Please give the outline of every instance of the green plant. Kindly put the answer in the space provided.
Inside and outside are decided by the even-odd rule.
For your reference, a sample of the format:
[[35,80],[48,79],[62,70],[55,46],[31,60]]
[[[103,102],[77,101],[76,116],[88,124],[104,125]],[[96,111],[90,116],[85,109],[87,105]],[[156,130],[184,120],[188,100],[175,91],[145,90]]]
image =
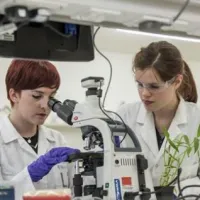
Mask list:
[[175,138],[172,140],[169,133],[165,128],[164,133],[166,140],[167,140],[165,144],[164,155],[164,170],[161,177],[160,182],[160,186],[165,186],[169,184],[173,179],[175,179],[178,173],[178,170],[181,166],[185,158],[191,156],[193,153],[193,155],[197,154],[198,158],[200,158],[199,152],[200,132],[200,127],[199,125],[198,130],[196,135],[191,141],[188,136],[184,134],[180,134]]

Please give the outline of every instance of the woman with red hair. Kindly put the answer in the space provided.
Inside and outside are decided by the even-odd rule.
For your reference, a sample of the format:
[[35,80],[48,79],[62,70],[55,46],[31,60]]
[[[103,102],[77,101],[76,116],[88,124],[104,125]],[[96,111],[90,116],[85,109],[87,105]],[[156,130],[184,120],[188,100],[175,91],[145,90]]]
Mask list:
[[[65,141],[62,135],[58,132],[49,128],[42,126],[50,112],[50,108],[48,106],[48,100],[55,95],[60,85],[60,77],[54,65],[47,61],[15,60],[13,60],[7,72],[6,79],[7,96],[10,101],[12,109],[9,115],[0,120],[0,182],[7,181],[20,187],[16,189],[17,200],[21,198],[24,192],[36,189],[48,189],[61,188],[63,185],[63,178],[61,175],[59,163],[67,161],[69,155],[75,153],[79,152],[79,150],[66,147]],[[65,166],[64,171],[69,172],[69,165],[66,163],[62,163],[62,171]]]

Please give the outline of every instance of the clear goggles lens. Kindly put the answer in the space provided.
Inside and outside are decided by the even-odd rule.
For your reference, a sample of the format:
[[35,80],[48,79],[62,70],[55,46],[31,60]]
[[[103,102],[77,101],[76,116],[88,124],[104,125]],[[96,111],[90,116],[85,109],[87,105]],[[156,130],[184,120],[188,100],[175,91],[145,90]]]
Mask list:
[[174,82],[175,78],[175,77],[170,80],[163,83],[155,83],[145,84],[138,81],[136,81],[136,83],[138,90],[143,90],[141,89],[146,88],[149,92],[153,93],[157,93],[162,92],[166,89]]

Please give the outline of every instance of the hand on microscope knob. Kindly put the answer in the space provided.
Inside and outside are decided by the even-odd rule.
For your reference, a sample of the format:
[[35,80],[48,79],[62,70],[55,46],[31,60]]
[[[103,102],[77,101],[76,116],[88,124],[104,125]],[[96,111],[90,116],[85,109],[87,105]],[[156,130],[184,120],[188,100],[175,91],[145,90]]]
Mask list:
[[41,156],[36,160],[28,166],[28,171],[31,178],[33,182],[36,182],[43,178],[46,174],[47,175],[52,168],[54,166],[62,162],[66,162],[68,159],[70,155],[79,153],[80,151],[80,150],[67,147],[58,147],[52,149],[45,154]]

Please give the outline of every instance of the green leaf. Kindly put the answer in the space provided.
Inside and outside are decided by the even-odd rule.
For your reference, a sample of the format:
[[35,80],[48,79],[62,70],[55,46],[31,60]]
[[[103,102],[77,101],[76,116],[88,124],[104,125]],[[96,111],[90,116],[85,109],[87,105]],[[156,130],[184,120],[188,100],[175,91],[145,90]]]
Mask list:
[[194,153],[196,153],[198,151],[199,147],[199,139],[195,137],[194,140]]
[[[183,143],[185,144],[180,144],[179,147],[182,147],[187,148],[189,146],[187,144]],[[191,145],[192,144],[189,145],[190,147]]]
[[183,137],[187,145],[190,145],[189,137],[186,135],[183,136]]
[[178,153],[179,151],[177,147],[170,138],[167,138],[167,140],[172,148],[174,148]]
[[171,159],[170,158],[172,158],[172,162],[174,160],[178,161],[176,157],[175,157],[171,154],[169,152],[168,156],[169,155],[169,160],[171,163]]
[[187,152],[188,158],[192,150],[192,148],[193,147],[189,146],[186,151],[187,151]]
[[200,135],[200,125],[199,125],[197,133],[197,136],[199,139]]
[[166,138],[169,138],[169,133],[165,127],[163,130],[163,132]]
[[172,169],[172,168],[177,169],[177,167],[172,165],[165,165],[166,170],[167,168]]

